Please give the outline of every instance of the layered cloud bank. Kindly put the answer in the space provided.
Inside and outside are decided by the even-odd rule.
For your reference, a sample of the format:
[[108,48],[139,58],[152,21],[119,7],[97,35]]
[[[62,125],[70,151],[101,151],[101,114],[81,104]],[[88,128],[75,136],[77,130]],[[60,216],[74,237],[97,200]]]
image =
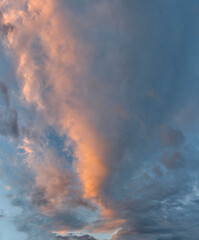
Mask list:
[[198,61],[198,14],[199,4],[195,1],[163,1],[119,0],[115,1],[31,0],[1,0],[0,5],[0,28],[2,43],[16,77],[9,81],[5,79],[0,82],[0,135],[9,139],[14,152],[1,161],[1,173],[3,181],[10,186],[8,197],[13,206],[19,206],[22,213],[13,220],[19,232],[24,232],[28,239],[67,239],[93,240],[98,239],[127,240],[140,239],[159,240],[196,239],[198,235],[197,224],[198,220],[198,199],[199,191],[198,180],[198,132],[197,125],[199,118],[197,107],[199,90],[197,65]]

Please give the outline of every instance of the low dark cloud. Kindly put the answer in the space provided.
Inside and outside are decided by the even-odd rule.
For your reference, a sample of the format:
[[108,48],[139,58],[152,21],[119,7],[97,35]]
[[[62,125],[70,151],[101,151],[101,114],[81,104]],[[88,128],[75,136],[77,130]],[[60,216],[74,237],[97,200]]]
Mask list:
[[97,239],[89,235],[76,236],[76,235],[71,234],[69,235],[64,237],[62,236],[58,236],[54,237],[57,239],[55,240],[97,240]]

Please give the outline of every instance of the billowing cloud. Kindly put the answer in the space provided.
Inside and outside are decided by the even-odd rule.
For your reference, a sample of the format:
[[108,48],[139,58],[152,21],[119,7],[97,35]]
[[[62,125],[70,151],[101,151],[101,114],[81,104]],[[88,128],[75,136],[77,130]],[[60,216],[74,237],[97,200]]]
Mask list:
[[[2,162],[2,171],[10,173],[5,179],[14,190],[9,196],[12,204],[20,207],[22,211],[18,218],[14,220],[18,231],[26,233],[29,239],[89,239],[96,239],[83,233],[91,231],[91,235],[109,233],[113,240],[127,240],[193,239],[197,239],[198,205],[199,188],[198,167],[198,112],[197,107],[199,86],[197,66],[198,62],[198,43],[199,33],[197,29],[199,20],[197,12],[199,5],[195,0],[154,1],[124,0],[94,1],[18,0],[3,0],[1,3],[0,28],[5,49],[14,63],[18,82],[14,89],[18,95],[17,111],[10,107],[8,89],[4,83],[0,84],[3,105],[0,127],[0,134],[6,136],[18,136],[15,158]],[[69,233],[74,231],[82,232],[82,236]],[[22,121],[19,135],[18,130],[19,119]]]

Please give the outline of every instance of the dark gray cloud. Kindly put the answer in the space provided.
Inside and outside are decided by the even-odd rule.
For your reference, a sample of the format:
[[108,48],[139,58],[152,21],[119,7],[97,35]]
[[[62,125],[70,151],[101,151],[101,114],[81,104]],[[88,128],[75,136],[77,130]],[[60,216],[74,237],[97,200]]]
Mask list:
[[76,236],[72,234],[69,235],[64,237],[60,236],[56,236],[56,238],[55,236],[56,240],[97,240],[97,239],[89,235]]
[[[121,1],[104,3],[104,11],[97,15],[94,21],[88,24],[88,30],[81,37],[87,41],[93,46],[92,73],[96,77],[88,87],[88,104],[90,108],[96,110],[96,126],[100,129],[100,133],[108,143],[109,152],[104,160],[110,171],[106,181],[101,190],[102,199],[116,210],[118,218],[122,218],[127,220],[123,230],[119,232],[115,238],[120,240],[145,239],[155,240],[159,237],[171,239],[188,237],[189,234],[193,240],[198,235],[194,232],[194,221],[198,221],[191,202],[185,199],[194,198],[194,184],[198,182],[197,171],[199,167],[197,163],[197,149],[193,150],[195,144],[190,136],[187,126],[180,124],[184,120],[179,117],[180,112],[185,110],[185,106],[189,103],[186,109],[194,107],[194,102],[199,100],[197,94],[199,87],[197,79],[198,75],[197,70],[198,52],[197,42],[199,38],[199,33],[197,27],[199,19],[195,11],[199,6],[196,1],[138,1]],[[94,25],[98,26],[97,30]]]
[[59,211],[55,212],[52,218],[52,225],[57,229],[64,227],[68,227],[72,230],[74,230],[83,229],[88,223],[86,219],[86,216],[83,216],[79,214],[75,211],[70,211],[71,210],[67,211]]

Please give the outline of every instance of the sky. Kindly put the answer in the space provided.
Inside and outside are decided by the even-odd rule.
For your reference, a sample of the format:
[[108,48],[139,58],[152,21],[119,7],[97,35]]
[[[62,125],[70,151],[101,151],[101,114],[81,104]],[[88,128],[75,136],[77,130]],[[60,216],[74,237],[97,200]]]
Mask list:
[[198,227],[199,221],[199,107],[199,2],[194,0],[33,0],[0,0],[0,240],[169,240],[197,240],[199,233]]

